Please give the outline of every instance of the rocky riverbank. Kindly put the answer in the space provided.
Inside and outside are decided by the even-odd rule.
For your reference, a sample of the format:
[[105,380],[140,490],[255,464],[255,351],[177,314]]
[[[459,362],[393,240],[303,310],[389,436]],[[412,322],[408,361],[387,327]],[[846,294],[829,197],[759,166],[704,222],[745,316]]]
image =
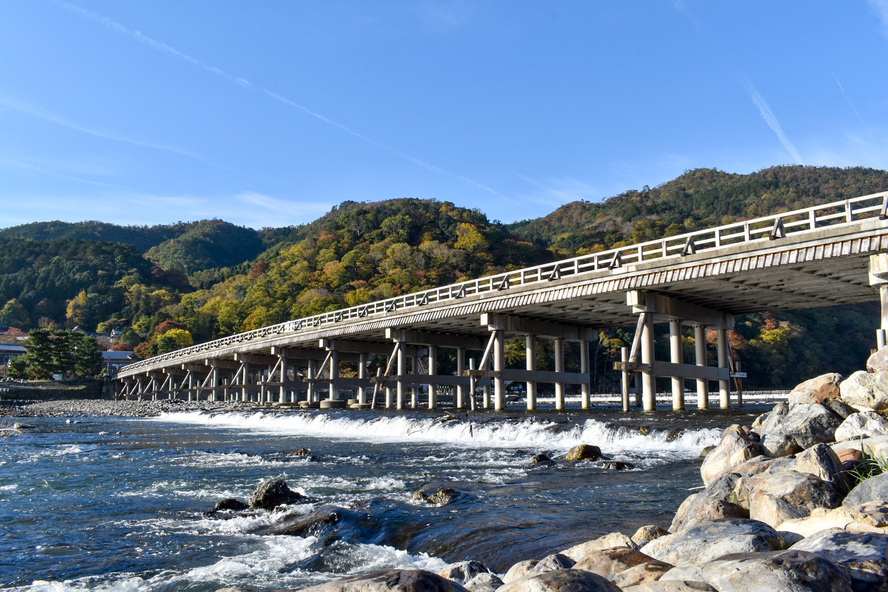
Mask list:
[[231,403],[203,401],[162,400],[140,401],[131,400],[83,399],[38,400],[0,400],[0,417],[86,417],[90,416],[147,417],[154,417],[163,413],[208,410],[219,410],[233,408]]
[[888,590],[888,399],[888,347],[869,359],[867,372],[860,371],[843,380],[838,374],[826,374],[796,386],[789,398],[755,420],[751,426],[734,425],[726,429],[719,444],[707,454],[701,467],[702,486],[682,503],[668,529],[651,524],[630,535],[616,532],[542,558],[527,558],[500,575],[473,561],[454,564],[437,574],[421,570],[390,570],[346,578],[306,589],[311,592],[597,592],[687,592],[811,591],[851,592]]

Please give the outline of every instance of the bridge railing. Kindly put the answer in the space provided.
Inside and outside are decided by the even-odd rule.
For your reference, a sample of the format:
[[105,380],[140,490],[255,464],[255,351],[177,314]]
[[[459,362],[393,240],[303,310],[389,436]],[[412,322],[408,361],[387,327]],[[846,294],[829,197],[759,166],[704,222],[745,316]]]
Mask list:
[[518,286],[552,281],[579,274],[604,270],[616,271],[626,266],[668,257],[684,257],[701,251],[732,245],[779,239],[796,234],[854,222],[869,218],[888,219],[888,192],[882,192],[706,229],[598,252],[449,285],[289,321],[214,340],[130,364],[121,371],[128,375],[144,368],[196,354],[285,333],[291,333],[377,315],[485,294],[494,294]]

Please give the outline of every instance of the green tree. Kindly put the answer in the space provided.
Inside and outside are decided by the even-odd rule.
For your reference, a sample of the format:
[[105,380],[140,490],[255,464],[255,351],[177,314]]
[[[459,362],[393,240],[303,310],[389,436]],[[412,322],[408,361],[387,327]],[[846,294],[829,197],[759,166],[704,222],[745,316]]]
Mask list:
[[86,377],[97,376],[101,374],[103,361],[102,352],[95,338],[95,337],[83,335],[75,346],[74,355],[74,372],[77,377]]

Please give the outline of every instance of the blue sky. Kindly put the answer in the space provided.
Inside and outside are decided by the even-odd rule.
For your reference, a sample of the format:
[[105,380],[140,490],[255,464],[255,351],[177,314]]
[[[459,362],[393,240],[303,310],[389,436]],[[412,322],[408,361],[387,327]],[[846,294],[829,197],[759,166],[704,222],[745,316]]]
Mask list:
[[374,201],[403,197],[432,198],[479,210],[502,222],[538,217],[577,199],[597,201],[628,190],[661,184],[692,168],[708,167],[744,174],[779,164],[888,167],[888,0],[803,2],[671,0],[653,1],[402,1],[332,0],[326,1],[0,0],[0,227],[45,220],[99,220],[124,224],[154,224],[215,218],[257,228],[308,223],[345,200]]

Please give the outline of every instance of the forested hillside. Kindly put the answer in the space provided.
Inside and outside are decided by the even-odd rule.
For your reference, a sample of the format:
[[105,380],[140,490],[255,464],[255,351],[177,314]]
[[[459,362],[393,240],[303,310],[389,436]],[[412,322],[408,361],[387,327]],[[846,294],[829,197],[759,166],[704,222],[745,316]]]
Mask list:
[[[0,230],[0,323],[23,329],[77,327],[87,331],[122,331],[119,348],[136,347],[140,355],[151,355],[205,340],[274,323],[492,273],[615,246],[888,189],[888,171],[848,168],[776,167],[745,176],[707,169],[690,171],[660,187],[629,191],[600,203],[572,202],[543,218],[506,225],[490,222],[484,213],[433,200],[401,199],[372,203],[346,202],[306,226],[254,230],[215,220],[149,227],[123,227],[97,222],[41,222]],[[824,371],[849,372],[859,366],[873,344],[878,305],[790,312],[774,311],[740,317],[730,339],[754,387],[788,386]],[[601,389],[616,380],[610,365],[631,336],[631,328],[603,331],[595,350],[594,371]]]

